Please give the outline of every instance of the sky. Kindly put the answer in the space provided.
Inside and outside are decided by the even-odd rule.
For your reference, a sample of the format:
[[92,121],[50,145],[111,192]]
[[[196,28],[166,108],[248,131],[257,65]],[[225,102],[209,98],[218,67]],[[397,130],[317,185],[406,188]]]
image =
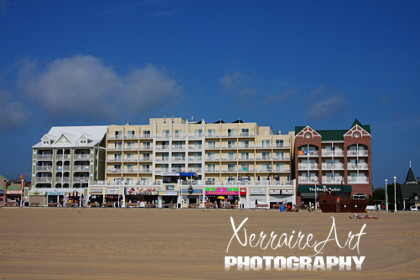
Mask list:
[[362,123],[372,125],[373,187],[383,187],[385,178],[397,176],[399,182],[404,182],[410,161],[415,175],[420,177],[420,38],[418,31],[420,24],[420,1],[248,1],[188,0],[182,1],[154,0],[99,1],[55,0],[0,0],[0,173],[10,179],[18,178],[21,173],[30,179],[32,148],[52,126],[125,124],[146,124],[151,117],[173,116],[212,122],[222,119],[228,123],[240,119],[286,132],[294,130],[295,126],[309,125],[316,129],[348,129],[357,117]]

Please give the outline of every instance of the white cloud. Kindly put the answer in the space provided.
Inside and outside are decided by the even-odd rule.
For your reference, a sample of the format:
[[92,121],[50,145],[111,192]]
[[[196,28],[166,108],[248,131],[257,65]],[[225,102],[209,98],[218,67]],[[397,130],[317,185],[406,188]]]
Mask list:
[[11,100],[12,96],[10,92],[5,91],[0,88],[0,103],[2,107],[0,111],[0,129],[3,131],[7,131],[22,127],[30,117],[30,113],[27,107],[22,103]]
[[295,96],[298,92],[297,90],[293,89],[288,89],[278,94],[270,95],[266,96],[263,100],[264,105],[265,104],[268,104],[274,102],[278,103],[282,103],[290,99]]
[[315,102],[309,102],[308,107],[307,116],[311,119],[315,120],[331,118],[338,115],[340,113],[345,109],[347,101],[345,97],[341,95],[337,94],[332,96],[327,97],[326,99]]
[[77,116],[88,117],[92,119],[100,119],[104,117],[111,117],[147,111],[180,95],[181,90],[176,81],[167,76],[165,69],[159,68],[153,65],[148,65],[141,69],[135,69],[125,76],[120,76],[110,67],[106,65],[98,58],[86,55],[79,55],[70,58],[58,59],[49,64],[43,71],[36,70],[30,62],[24,62],[21,68],[25,70],[21,76],[19,84],[23,87],[29,97],[38,102],[51,117],[72,117]]
[[219,81],[220,83],[226,91],[227,90],[231,91],[234,90],[236,88],[241,87],[243,83],[243,78],[242,74],[238,71],[236,72],[235,72],[230,75],[230,74],[226,72],[225,76],[220,79]]

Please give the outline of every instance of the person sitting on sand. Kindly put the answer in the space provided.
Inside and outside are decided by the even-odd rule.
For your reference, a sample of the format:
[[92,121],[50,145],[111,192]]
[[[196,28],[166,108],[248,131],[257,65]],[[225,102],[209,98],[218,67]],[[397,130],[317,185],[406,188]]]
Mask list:
[[366,216],[355,214],[352,216],[354,217],[350,216],[348,217],[351,219],[378,219],[378,217],[374,217],[370,215],[364,215]]

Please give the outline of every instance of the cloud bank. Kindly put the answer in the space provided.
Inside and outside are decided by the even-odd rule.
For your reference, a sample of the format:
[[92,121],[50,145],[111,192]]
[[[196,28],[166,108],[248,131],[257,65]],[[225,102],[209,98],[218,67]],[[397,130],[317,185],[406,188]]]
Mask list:
[[165,69],[150,64],[140,69],[133,69],[126,75],[119,75],[112,67],[105,65],[101,59],[87,55],[79,55],[73,57],[55,60],[46,66],[44,70],[39,70],[33,62],[24,61],[21,66],[21,72],[19,84],[29,98],[41,106],[49,116],[55,118],[83,116],[92,119],[114,118],[118,116],[131,116],[147,112],[164,103],[168,103],[182,95],[180,85],[166,73]]

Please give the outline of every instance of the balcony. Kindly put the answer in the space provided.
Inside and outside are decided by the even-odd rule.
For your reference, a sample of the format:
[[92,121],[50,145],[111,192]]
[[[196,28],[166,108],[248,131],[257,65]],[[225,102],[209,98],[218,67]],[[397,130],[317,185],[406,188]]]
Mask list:
[[172,157],[172,162],[185,162],[185,157]]
[[368,164],[364,163],[354,164],[349,163],[347,166],[347,169],[350,170],[368,170],[369,168]]
[[304,150],[302,154],[300,153],[301,151],[298,152],[298,157],[317,157],[319,156],[319,152],[317,151],[307,151],[305,152]]
[[238,137],[243,137],[247,138],[248,136],[248,138],[256,136],[252,133],[246,132],[242,132],[238,134]]
[[334,164],[330,164],[324,163],[322,165],[322,169],[325,170],[344,170],[344,164],[341,163],[337,164],[338,163]]
[[124,162],[136,162],[139,160],[137,158],[133,157],[126,157],[125,159],[124,157]]
[[280,157],[272,157],[272,160],[277,161],[290,161],[290,156],[284,156]]
[[74,160],[90,160],[90,154],[75,154],[74,156]]
[[237,147],[236,145],[227,145],[229,146],[224,146],[220,147],[221,149],[226,150],[231,149],[235,149],[236,151]]
[[271,171],[274,173],[290,173],[290,168],[283,167],[285,168],[276,168]]
[[205,172],[208,173],[218,173],[223,172],[221,170],[215,169],[205,169]]
[[201,162],[202,161],[202,157],[189,157],[188,160],[190,162]]
[[107,171],[109,173],[120,173],[121,171],[121,169],[119,168],[108,168]]
[[52,170],[52,166],[36,166],[35,171],[38,172],[51,172]]
[[110,162],[121,162],[122,160],[122,158],[120,157],[116,157],[118,158],[108,158],[107,161]]
[[36,177],[35,180],[36,183],[51,183],[52,181],[52,177]]
[[70,171],[70,166],[66,165],[67,166],[57,166],[57,171]]
[[282,144],[274,144],[273,147],[273,149],[290,149],[290,145]]
[[157,157],[156,159],[155,157],[155,161],[160,163],[163,162],[169,162],[169,157]]
[[126,135],[125,134],[124,139],[130,140],[128,139],[136,139],[140,138],[136,135],[135,135],[129,134],[131,135]]
[[138,169],[136,168],[124,168],[123,171],[125,173],[137,173],[138,171]]
[[188,147],[190,151],[195,151],[193,150],[197,151],[201,151],[202,147],[200,144],[199,146],[193,145],[195,146],[190,146]]
[[157,145],[155,148],[156,151],[160,151],[164,150],[165,151],[169,151],[170,148],[169,145],[161,146]]
[[45,154],[43,155],[38,155],[36,156],[36,160],[44,160],[51,161],[53,158],[52,154],[45,155]]
[[344,178],[342,177],[334,177],[336,178],[330,177],[322,177],[322,183],[324,184],[329,183],[333,183],[342,184],[340,183],[344,182]]
[[313,164],[299,163],[298,166],[298,170],[318,170],[319,168],[319,164]]
[[367,157],[368,155],[368,151],[366,150],[350,150],[348,151],[347,152],[347,156],[352,157],[357,157],[355,156],[363,157]]
[[87,183],[89,181],[89,177],[74,177],[73,180],[74,183],[79,183],[77,182],[83,183]]
[[207,145],[206,148],[208,150],[218,150],[221,148],[214,146],[216,145]]
[[175,133],[174,136],[175,139],[183,139],[186,137],[182,134],[179,134]]
[[142,151],[147,151],[145,150],[149,151],[153,149],[152,148],[149,144],[148,146],[142,146],[138,149]]
[[138,150],[138,146],[137,145],[135,146],[131,145],[133,146],[125,146],[124,149],[125,150],[131,151],[136,150]]
[[181,145],[174,145],[172,148],[172,150],[182,150],[183,151],[185,147]]
[[353,183],[368,184],[369,182],[369,178],[367,177],[350,177],[349,175],[348,179],[348,183]]
[[56,177],[55,179],[55,183],[61,183],[61,182],[65,183],[69,183],[70,181],[70,177]]
[[316,184],[314,183],[318,184],[319,179],[317,178],[319,177],[298,177],[298,180],[299,184]]
[[238,161],[254,161],[254,158],[246,157],[240,157],[239,156]]
[[206,157],[206,161],[220,161],[220,158],[212,157]]
[[239,149],[254,149],[254,146],[252,145],[240,145],[235,148]]
[[141,139],[152,139],[152,138],[151,134],[143,134],[138,137]]
[[142,168],[141,170],[140,168],[138,173],[150,173],[153,171],[149,168]]
[[56,160],[64,160],[62,159],[66,160],[70,160],[71,156],[69,154],[65,154],[65,155],[60,154],[56,156]]
[[137,160],[140,162],[152,162],[152,159],[149,157],[146,158],[144,157]]
[[73,169],[74,172],[89,172],[89,166],[74,166]]
[[344,156],[344,152],[341,150],[332,151],[322,150],[322,156],[325,157],[340,157]]
[[109,137],[108,135],[108,140],[119,140],[123,138],[122,135],[110,135]]

